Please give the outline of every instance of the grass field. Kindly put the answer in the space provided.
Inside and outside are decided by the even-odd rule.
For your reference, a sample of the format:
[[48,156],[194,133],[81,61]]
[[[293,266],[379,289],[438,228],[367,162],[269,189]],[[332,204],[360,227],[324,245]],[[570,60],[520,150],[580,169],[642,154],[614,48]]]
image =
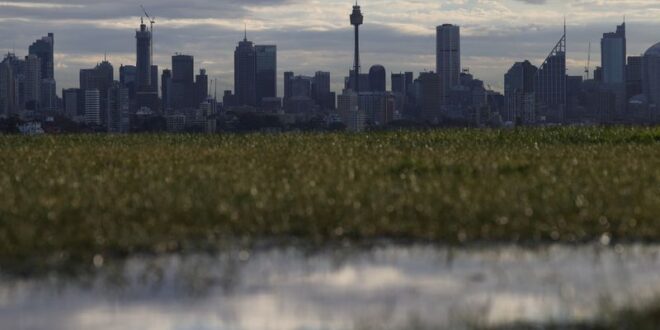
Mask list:
[[205,248],[227,241],[284,240],[294,239],[314,243],[353,240],[393,239],[430,241],[445,244],[485,242],[512,242],[523,243],[607,241],[660,241],[660,130],[623,128],[559,128],[511,130],[460,130],[350,134],[312,134],[191,136],[179,135],[0,137],[0,264],[6,271],[35,272],[65,265],[89,264],[94,255],[122,256],[138,252],[167,252]]

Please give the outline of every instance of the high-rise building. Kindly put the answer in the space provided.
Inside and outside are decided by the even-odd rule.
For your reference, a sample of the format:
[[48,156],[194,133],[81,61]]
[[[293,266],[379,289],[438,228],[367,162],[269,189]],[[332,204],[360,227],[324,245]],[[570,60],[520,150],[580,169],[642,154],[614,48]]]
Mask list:
[[277,96],[277,47],[274,45],[256,45],[254,49],[256,54],[256,93],[257,101],[260,105],[263,98],[273,98]]
[[0,117],[5,116],[10,116],[17,113],[17,102],[16,81],[12,66],[9,61],[6,59],[0,62]]
[[444,24],[436,27],[436,69],[437,73],[440,77],[440,83],[441,103],[446,105],[449,93],[453,87],[459,84],[459,79],[461,71],[460,36],[460,27],[452,24]]
[[172,77],[172,73],[170,69],[166,69],[162,71],[161,84],[161,89],[162,109],[164,113],[169,114],[173,111],[171,100]]
[[363,24],[364,18],[361,12],[361,8],[357,3],[353,6],[353,10],[350,19],[351,25],[353,25],[355,29],[355,37],[354,39],[355,43],[354,50],[354,66],[352,75],[358,78],[354,78],[353,90],[358,94],[361,90],[359,75],[360,77],[360,62],[359,39],[359,26]]
[[292,88],[291,83],[294,76],[294,72],[284,72],[284,98],[285,100],[291,97],[292,97]]
[[41,38],[35,41],[29,48],[29,54],[37,56],[40,60],[41,64],[40,68],[41,74],[42,79],[55,79],[54,74],[54,33],[48,33],[48,35]]
[[107,123],[107,129],[109,133],[126,133],[128,130],[129,106],[129,92],[127,88],[123,86],[118,82],[113,82],[107,92],[107,119],[105,120]]
[[566,33],[564,29],[564,34],[545,60],[543,64],[539,67],[535,80],[535,93],[537,105],[537,114],[546,121],[556,123],[563,122],[565,117],[567,101],[566,94],[567,82],[566,67]]
[[516,122],[530,122],[535,117],[533,113],[525,112],[525,110],[533,109],[533,105],[524,103],[533,99],[528,96],[534,93],[534,84],[538,68],[531,64],[529,61],[525,60],[524,62],[516,62],[508,71],[504,77],[504,88],[506,107],[506,111],[503,115],[505,121]]
[[657,43],[645,52],[642,59],[642,71],[643,91],[647,98],[649,106],[656,111],[660,106],[660,43]]
[[369,73],[369,85],[372,92],[386,92],[386,69],[381,65],[375,65],[370,68]]
[[626,67],[626,77],[627,95],[627,99],[629,99],[643,93],[642,84],[642,56],[628,56],[628,63]]
[[84,116],[83,102],[80,101],[81,90],[73,88],[74,89],[64,89],[62,92],[64,114],[67,118],[74,119]]
[[85,99],[85,111],[84,120],[86,124],[91,125],[101,125],[102,121],[101,119],[100,98],[100,93],[98,89],[89,89],[84,91]]
[[235,93],[238,105],[241,106],[247,105],[252,106],[257,106],[256,75],[256,52],[253,43],[247,39],[247,35],[245,35],[244,40],[240,41],[235,50],[234,57],[234,85]]
[[312,86],[312,97],[315,101],[321,108],[326,110],[330,109],[334,109],[334,96],[331,92],[331,85],[330,87],[331,76],[330,72],[317,71],[313,79]]
[[418,95],[417,99],[421,110],[422,119],[431,122],[438,122],[441,118],[440,108],[441,102],[441,96],[438,92],[440,88],[441,83],[439,75],[431,71],[432,72],[421,72],[417,81],[419,86]]
[[195,90],[196,106],[206,101],[209,96],[209,83],[208,76],[205,69],[200,69],[199,74],[195,78]]
[[626,49],[626,41],[625,22],[617,27],[616,32],[604,33],[601,42],[601,65],[603,72],[603,82],[609,84],[621,84],[625,83]]
[[186,55],[177,54],[177,55],[172,56],[172,86],[171,97],[172,105],[175,110],[179,110],[189,108],[196,108],[200,104],[195,104],[196,100],[194,81],[194,56]]
[[29,110],[39,110],[39,103],[41,95],[41,60],[35,55],[28,55],[25,59],[25,65],[24,98],[24,109]]
[[137,67],[130,65],[121,65],[119,69],[120,80],[119,80],[121,84],[129,89],[129,96],[132,100],[135,98],[137,85]]
[[137,76],[136,74],[137,90],[140,92],[151,91],[152,87],[151,77],[152,78],[152,41],[152,31],[147,28],[146,24],[142,21],[139,29],[136,33],[136,66]]
[[105,60],[95,67],[90,69],[80,69],[80,88],[83,92],[87,90],[95,90],[99,92],[99,101],[101,125],[106,125],[108,116],[107,112],[108,98],[108,89],[112,86],[114,79],[114,69],[111,63]]
[[404,74],[400,73],[392,73],[391,76],[391,91],[394,93],[404,95],[406,94],[406,82]]

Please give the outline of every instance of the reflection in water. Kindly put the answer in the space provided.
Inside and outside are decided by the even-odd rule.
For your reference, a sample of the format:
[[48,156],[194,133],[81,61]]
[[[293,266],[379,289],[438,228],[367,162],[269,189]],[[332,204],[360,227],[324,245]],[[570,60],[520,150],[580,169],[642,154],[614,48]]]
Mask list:
[[540,249],[509,247],[453,249],[424,246],[389,246],[367,249],[335,249],[308,254],[298,249],[266,249],[254,252],[234,251],[214,256],[205,255],[133,258],[119,265],[105,263],[94,278],[71,281],[55,278],[0,282],[0,323],[3,329],[219,329],[243,330],[354,329],[464,328],[472,326],[495,326],[521,322],[573,322],[595,319],[604,310],[643,305],[660,296],[660,246],[638,246],[611,248],[592,246],[574,247],[556,246]]

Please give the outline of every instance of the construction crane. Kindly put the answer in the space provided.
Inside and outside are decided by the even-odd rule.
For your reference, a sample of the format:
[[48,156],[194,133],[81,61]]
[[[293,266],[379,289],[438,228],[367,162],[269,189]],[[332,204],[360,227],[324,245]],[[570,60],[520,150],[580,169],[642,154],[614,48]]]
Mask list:
[[153,33],[153,26],[156,22],[156,18],[154,17],[150,17],[143,5],[140,5],[140,6],[143,11],[145,15],[148,19],[150,23],[150,28]]
[[591,52],[591,42],[589,42],[588,51],[588,57],[587,62],[585,68],[586,80],[589,80],[590,78],[590,70]]

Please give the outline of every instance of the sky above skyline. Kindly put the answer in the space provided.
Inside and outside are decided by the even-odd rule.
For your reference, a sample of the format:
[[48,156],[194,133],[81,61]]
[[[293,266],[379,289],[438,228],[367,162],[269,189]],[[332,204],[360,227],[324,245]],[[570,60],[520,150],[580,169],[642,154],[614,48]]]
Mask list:
[[[413,71],[417,72],[435,70],[435,26],[445,23],[460,24],[462,41],[462,66],[497,90],[502,90],[503,75],[514,62],[526,59],[539,66],[561,36],[563,19],[567,18],[569,75],[582,75],[586,64],[588,43],[592,42],[592,68],[600,64],[600,40],[602,33],[614,31],[625,15],[627,24],[628,55],[638,55],[660,40],[656,32],[660,29],[660,3],[652,0],[360,0],[366,23],[361,28],[361,55],[363,71],[376,64],[384,65],[389,72]],[[233,52],[247,24],[249,39],[258,44],[276,44],[278,48],[278,88],[281,95],[283,71],[293,71],[297,74],[311,75],[319,70],[332,72],[333,90],[341,92],[344,77],[352,64],[353,35],[348,17],[354,4],[349,0],[141,0],[143,4],[157,20],[154,30],[154,62],[162,69],[171,67],[171,54],[181,53],[195,56],[195,70],[205,67],[211,79],[218,78],[218,95],[224,89],[233,89]],[[58,90],[78,86],[78,71],[82,68],[89,68],[102,61],[105,53],[117,72],[120,64],[135,65],[135,33],[142,13],[138,3],[128,0],[103,1],[99,0],[72,0],[0,1],[0,52],[6,53],[14,49],[18,56],[26,55],[29,44],[49,32],[55,33],[55,59]]]

